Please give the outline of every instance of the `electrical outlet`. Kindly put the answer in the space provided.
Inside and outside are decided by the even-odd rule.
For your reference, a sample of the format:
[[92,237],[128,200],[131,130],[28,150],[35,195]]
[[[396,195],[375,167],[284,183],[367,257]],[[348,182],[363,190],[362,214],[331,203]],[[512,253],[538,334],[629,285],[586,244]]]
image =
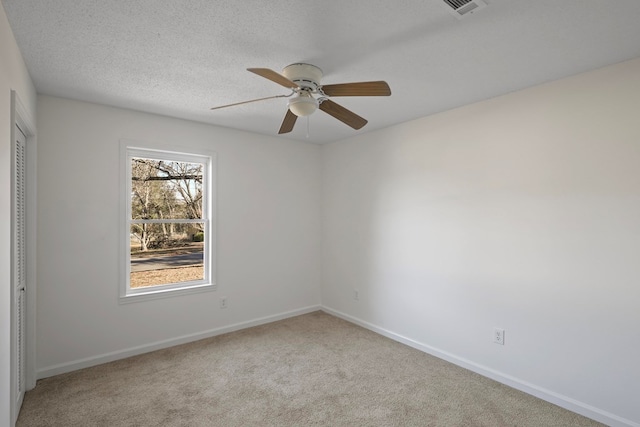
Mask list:
[[359,299],[359,291],[356,289],[354,289],[353,292],[353,299],[356,301],[360,300]]
[[493,338],[493,342],[500,345],[504,345],[505,341],[505,330],[500,328],[494,328]]
[[227,297],[221,297],[220,300],[220,308],[223,309],[227,308]]

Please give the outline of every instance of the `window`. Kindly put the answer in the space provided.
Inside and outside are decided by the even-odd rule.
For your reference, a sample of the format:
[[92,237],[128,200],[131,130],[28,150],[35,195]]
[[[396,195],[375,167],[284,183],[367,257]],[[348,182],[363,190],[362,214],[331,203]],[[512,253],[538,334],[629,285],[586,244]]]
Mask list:
[[122,302],[208,290],[215,288],[212,272],[212,227],[211,214],[213,210],[213,154],[182,153],[129,146],[124,143],[121,149],[125,172],[123,194],[122,248],[124,263],[122,270],[120,297]]

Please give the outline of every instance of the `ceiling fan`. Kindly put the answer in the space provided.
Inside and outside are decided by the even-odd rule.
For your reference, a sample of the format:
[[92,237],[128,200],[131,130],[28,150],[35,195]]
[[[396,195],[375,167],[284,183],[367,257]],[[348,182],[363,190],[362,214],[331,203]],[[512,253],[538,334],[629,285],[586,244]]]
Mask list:
[[287,88],[293,91],[287,95],[278,95],[210,108],[213,110],[270,99],[285,97],[292,97],[288,102],[288,109],[278,133],[283,134],[292,131],[298,117],[308,116],[319,109],[357,130],[367,124],[367,120],[349,110],[330,100],[329,97],[350,96],[391,96],[391,91],[387,83],[383,81],[377,81],[321,85],[320,81],[323,74],[321,69],[311,64],[295,63],[284,68],[282,74],[267,68],[248,68],[247,70]]

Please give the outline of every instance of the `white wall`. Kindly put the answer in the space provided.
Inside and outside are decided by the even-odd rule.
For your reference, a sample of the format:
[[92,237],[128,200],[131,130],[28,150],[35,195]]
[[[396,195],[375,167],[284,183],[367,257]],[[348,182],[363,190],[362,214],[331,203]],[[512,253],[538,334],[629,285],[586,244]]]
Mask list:
[[[323,305],[330,310],[560,404],[613,424],[640,425],[639,331],[640,267],[636,261],[640,246],[640,128],[636,123],[640,108],[640,60],[635,60],[321,147],[141,113],[44,96],[38,99],[38,276],[38,369],[46,375],[117,357],[152,345],[316,306],[321,288]],[[118,141],[122,138],[204,147],[218,152],[218,292],[118,305]],[[491,343],[493,327],[506,328],[506,346]],[[219,310],[218,297],[229,297],[229,309]],[[354,287],[359,290],[360,301],[352,300]]]
[[10,425],[10,312],[11,230],[11,167],[12,163],[11,152],[11,131],[12,127],[11,118],[11,90],[15,90],[27,111],[31,116],[35,118],[36,93],[10,28],[3,8],[0,3],[0,425]]
[[[342,315],[399,338],[404,337],[417,346],[610,423],[640,425],[640,140],[640,58],[365,135],[323,146],[323,305]],[[494,326],[506,329],[506,345],[491,343]],[[359,301],[353,300],[353,288],[359,290]]]
[[[39,159],[38,192],[38,322],[37,363],[41,377],[112,359],[147,349],[156,343],[170,344],[181,338],[187,339],[216,332],[233,325],[319,305],[320,271],[320,148],[316,145],[262,136],[176,119],[45,96],[38,96]],[[187,147],[199,147],[217,152],[217,265],[218,291],[118,305],[119,142],[122,138],[171,144],[178,150]],[[220,296],[228,297],[228,309],[219,309]]]

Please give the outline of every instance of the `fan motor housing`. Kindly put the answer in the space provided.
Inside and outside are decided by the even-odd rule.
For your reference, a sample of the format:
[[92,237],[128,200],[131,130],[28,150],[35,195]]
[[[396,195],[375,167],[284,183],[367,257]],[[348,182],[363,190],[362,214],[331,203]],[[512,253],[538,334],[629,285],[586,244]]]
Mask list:
[[323,75],[322,70],[314,65],[303,63],[295,63],[290,65],[289,65],[283,69],[282,74],[290,80],[296,83],[304,90],[316,93],[320,86],[320,81]]

